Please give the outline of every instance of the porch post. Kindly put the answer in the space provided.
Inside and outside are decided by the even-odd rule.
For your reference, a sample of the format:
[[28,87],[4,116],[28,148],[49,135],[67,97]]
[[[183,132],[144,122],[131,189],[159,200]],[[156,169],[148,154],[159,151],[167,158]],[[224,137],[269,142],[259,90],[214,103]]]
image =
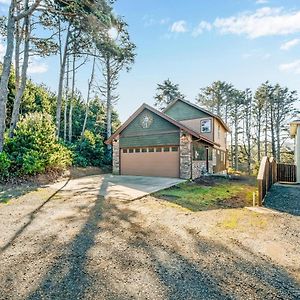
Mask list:
[[209,147],[207,146],[205,147],[206,153],[206,172],[209,173]]

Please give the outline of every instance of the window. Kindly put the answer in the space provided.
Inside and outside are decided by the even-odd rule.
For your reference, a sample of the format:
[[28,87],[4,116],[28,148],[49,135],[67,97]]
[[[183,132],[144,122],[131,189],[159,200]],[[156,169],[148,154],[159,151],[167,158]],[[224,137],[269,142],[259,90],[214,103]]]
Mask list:
[[134,153],[134,149],[130,148],[132,149],[129,149],[129,153]]
[[218,139],[220,139],[220,135],[222,135],[220,133],[221,129],[219,124],[218,126]]
[[[193,160],[204,161],[206,160],[206,147],[203,145],[198,143],[194,143],[196,144],[193,144]],[[212,149],[210,146],[208,149],[208,159],[211,160],[212,160]]]
[[149,147],[148,152],[154,152],[154,148],[150,148]]
[[162,148],[161,147],[157,147],[159,148],[156,148],[156,152],[162,152]]
[[210,133],[211,131],[212,124],[211,119],[203,119],[205,120],[201,120],[200,125],[201,129],[201,133]]
[[164,147],[164,152],[169,152],[170,150],[170,148],[168,147]]
[[178,147],[172,147],[171,150],[173,152],[177,152],[178,151]]
[[127,149],[123,149],[123,153],[127,153]]
[[144,153],[147,152],[147,148],[142,148],[142,152]]
[[135,151],[135,153],[140,153],[140,148],[136,148]]

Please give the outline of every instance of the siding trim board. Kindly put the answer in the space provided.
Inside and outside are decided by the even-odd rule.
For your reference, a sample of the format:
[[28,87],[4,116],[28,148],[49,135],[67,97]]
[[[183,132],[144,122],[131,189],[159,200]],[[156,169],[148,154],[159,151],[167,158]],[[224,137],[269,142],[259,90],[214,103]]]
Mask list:
[[[126,133],[126,134],[121,133],[120,136],[121,137],[131,137],[144,136],[155,135],[158,133],[156,132],[143,132],[141,133],[134,133],[130,134]],[[180,131],[178,130],[170,130],[168,131],[159,131],[160,135],[165,134],[177,133]]]

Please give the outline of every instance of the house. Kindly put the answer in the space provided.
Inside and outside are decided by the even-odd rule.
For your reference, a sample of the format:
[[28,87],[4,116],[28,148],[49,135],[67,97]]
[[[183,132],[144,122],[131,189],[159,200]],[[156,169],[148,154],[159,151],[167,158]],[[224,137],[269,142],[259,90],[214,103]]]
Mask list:
[[196,105],[184,100],[176,100],[166,107],[163,112],[159,111],[148,105],[144,104],[121,126],[116,131],[105,143],[113,145],[113,174],[173,177],[177,177],[185,179],[193,179],[198,177],[204,173],[216,173],[225,171],[227,167],[227,135],[229,128],[220,117]]
[[295,138],[295,156],[296,174],[296,179],[297,183],[300,183],[300,119],[293,121],[290,125],[290,133],[292,138]]

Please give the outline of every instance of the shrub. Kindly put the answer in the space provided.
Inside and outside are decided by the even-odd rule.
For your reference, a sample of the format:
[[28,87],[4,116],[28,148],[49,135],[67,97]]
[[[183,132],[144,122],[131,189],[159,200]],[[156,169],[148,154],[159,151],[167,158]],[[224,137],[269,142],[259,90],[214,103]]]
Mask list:
[[74,148],[74,163],[75,165],[85,167],[89,165],[92,166],[100,166],[103,164],[104,150],[104,146],[102,138],[93,134],[90,130],[86,130],[82,139],[79,140],[76,144]]
[[30,175],[43,172],[44,170],[45,172],[45,162],[38,151],[34,150],[29,150],[23,155],[22,160],[22,165],[21,170],[20,170],[22,174],[26,174]]
[[14,137],[8,140],[5,146],[6,152],[9,154],[12,161],[11,168],[13,172],[22,175],[30,175],[43,172],[48,169],[63,169],[71,164],[71,152],[57,141],[55,134],[55,126],[50,115],[43,113],[29,113],[18,122]]
[[8,176],[9,174],[9,169],[11,165],[11,161],[8,156],[7,153],[3,152],[1,152],[0,155],[0,178],[4,178]]

